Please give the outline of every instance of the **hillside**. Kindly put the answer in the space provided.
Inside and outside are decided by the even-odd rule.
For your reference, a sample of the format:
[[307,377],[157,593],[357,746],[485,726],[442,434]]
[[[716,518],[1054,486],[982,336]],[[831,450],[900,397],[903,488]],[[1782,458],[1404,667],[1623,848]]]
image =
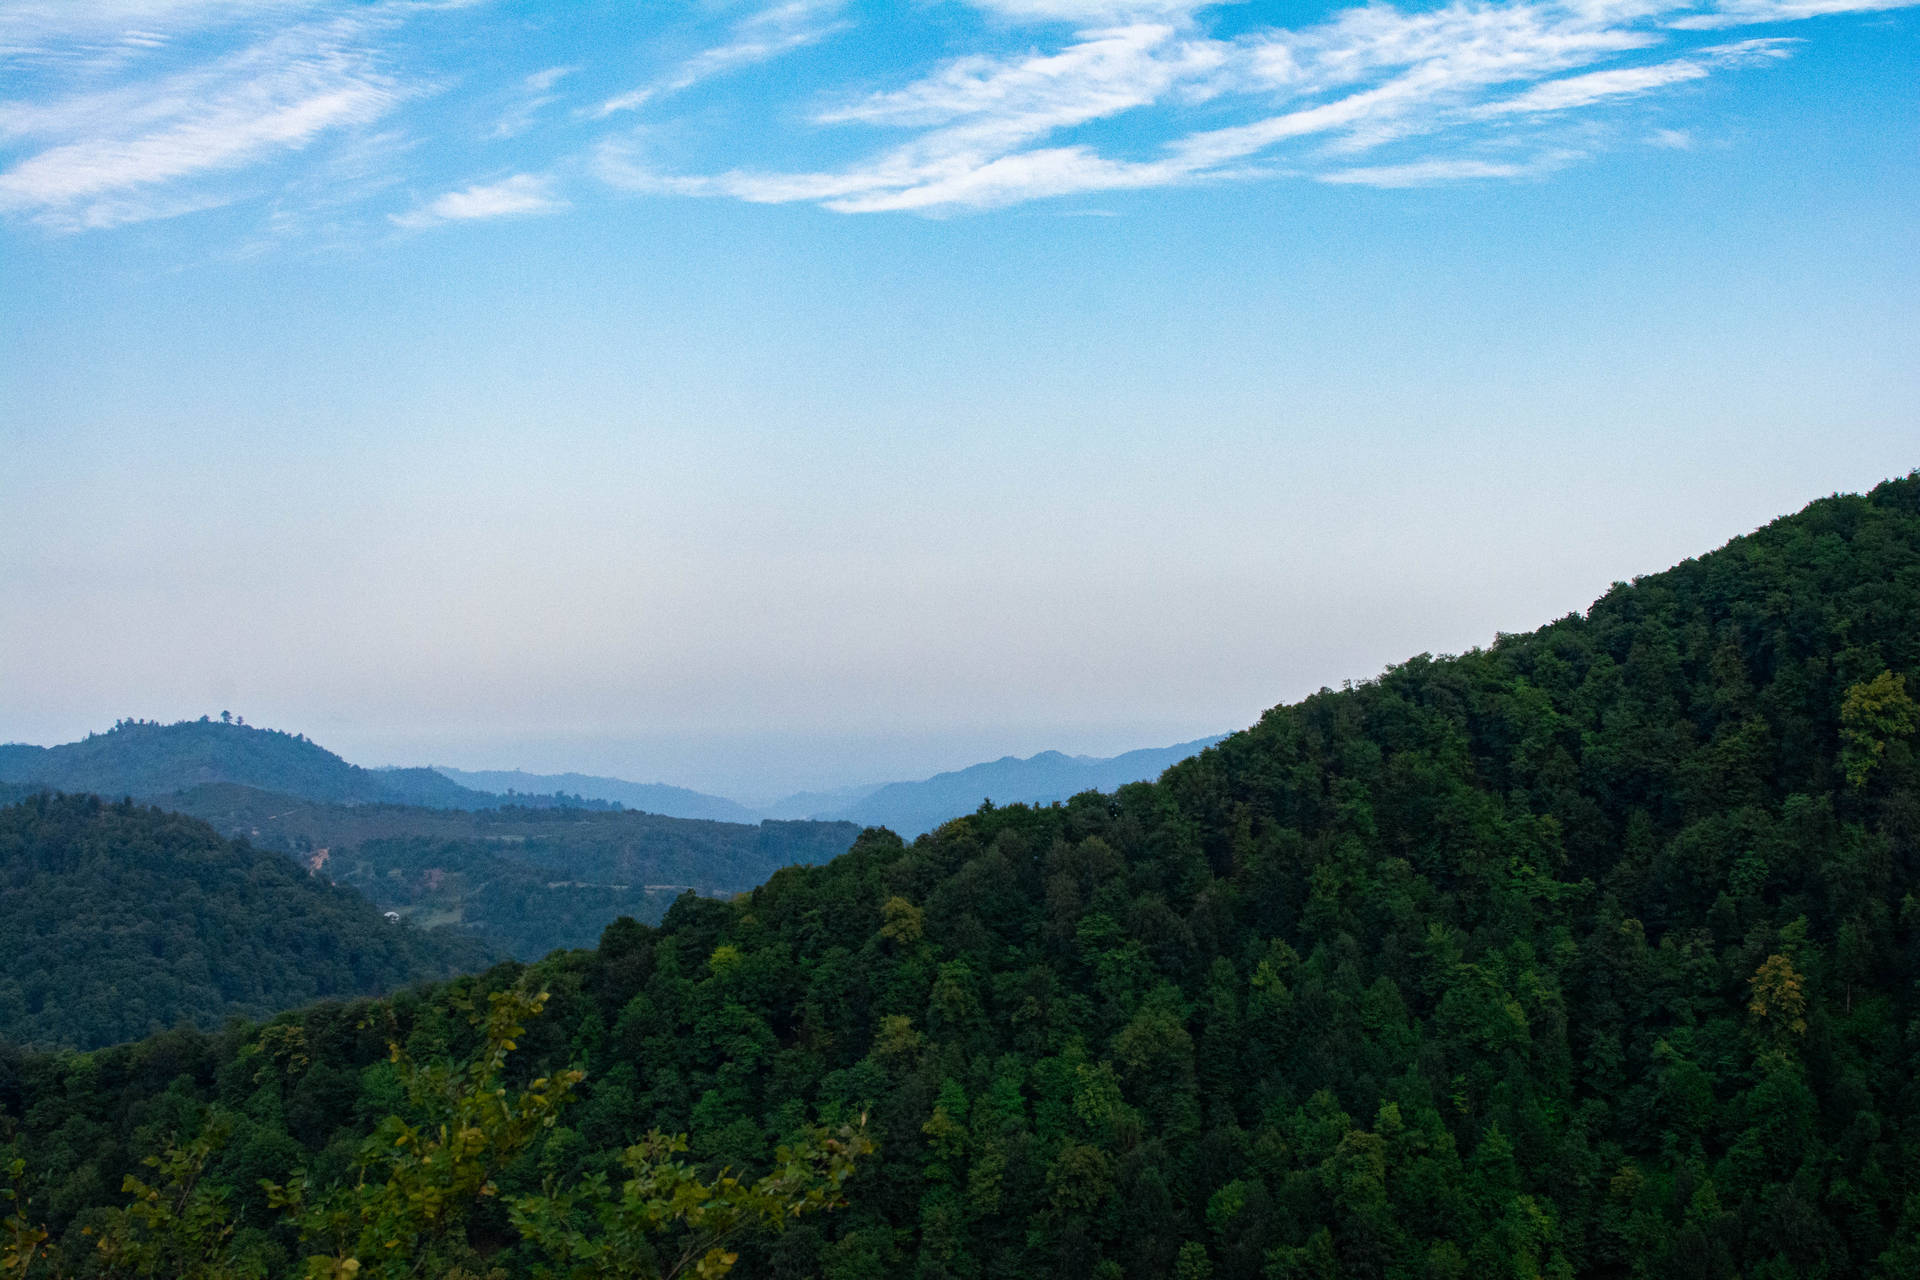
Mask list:
[[[0,782],[115,797],[157,798],[200,785],[231,783],[329,804],[399,804],[456,809],[473,809],[503,804],[502,797],[469,789],[429,768],[373,770],[355,766],[300,735],[204,718],[170,724],[130,720],[76,742],[46,748],[19,743],[0,746]],[[557,803],[554,797],[521,796],[515,804]]]
[[[1612,589],[1586,613],[1454,658],[1417,657],[1367,682],[1285,706],[1151,782],[1046,807],[999,806],[944,825],[910,845],[875,831],[827,866],[784,871],[739,901],[679,900],[659,928],[616,923],[594,951],[552,957],[535,972],[554,1000],[520,1043],[519,1073],[582,1062],[590,1074],[561,1129],[498,1178],[500,1196],[531,1193],[547,1175],[617,1170],[617,1152],[652,1127],[690,1132],[694,1160],[763,1169],[802,1122],[865,1116],[881,1147],[847,1185],[848,1207],[741,1247],[740,1275],[858,1280],[895,1276],[1088,1280],[1684,1276],[1713,1280],[1920,1275],[1920,832],[1920,474],[1814,505],[1698,560]],[[259,1035],[118,1048],[75,1065],[37,1057],[0,1064],[0,1100],[30,1167],[27,1207],[79,1256],[93,1246],[79,1230],[163,1129],[225,1117],[235,1136],[208,1167],[274,1274],[292,1274],[298,1247],[254,1188],[299,1164],[341,1178],[341,1120],[363,1133],[394,1100],[383,1041],[389,1033],[418,1053],[466,1050],[472,1038],[448,1031],[452,1002],[515,980],[505,972],[390,1003],[391,1032],[371,1034],[368,1016],[321,1008],[284,1018],[274,1043],[298,1037],[303,1057],[267,1072],[236,1068]],[[537,1258],[493,1208],[476,1207],[471,1246],[507,1276],[527,1275]]]
[[205,820],[224,833],[291,856],[329,879],[351,885],[382,907],[429,925],[459,924],[520,959],[533,960],[556,948],[589,946],[608,923],[624,915],[655,923],[684,891],[721,897],[751,889],[785,866],[819,864],[847,850],[860,830],[850,823],[793,821],[744,824],[670,818],[643,812],[548,808],[435,809],[382,804],[326,805],[227,783],[184,790],[160,801],[164,806]]
[[732,800],[662,783],[642,783],[572,772],[550,775],[529,773],[518,770],[471,771],[435,765],[435,771],[467,788],[503,795],[550,794],[559,793],[616,803],[628,809],[671,817],[741,823],[757,823],[760,815]]
[[812,815],[857,823],[862,826],[884,826],[908,838],[915,837],[952,818],[972,812],[984,802],[1047,804],[1090,790],[1108,791],[1125,784],[1157,778],[1167,767],[1196,754],[1220,739],[1208,738],[1164,748],[1143,749],[1108,758],[1070,756],[1051,750],[1025,758],[1007,757],[940,774],[922,781],[891,783],[872,790],[850,804]]
[[489,959],[485,948],[465,935],[393,925],[360,895],[313,878],[284,857],[226,841],[202,823],[150,808],[104,804],[95,798],[40,794],[0,811],[0,1041],[88,1048],[147,1035],[185,1023],[210,1028],[235,1015],[258,1018],[317,998],[362,996],[479,967]]

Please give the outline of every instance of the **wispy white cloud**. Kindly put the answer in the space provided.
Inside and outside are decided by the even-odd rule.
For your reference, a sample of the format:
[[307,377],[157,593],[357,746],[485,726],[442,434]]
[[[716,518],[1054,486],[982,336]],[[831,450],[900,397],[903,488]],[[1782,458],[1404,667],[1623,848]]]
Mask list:
[[1533,114],[1571,110],[1607,101],[1637,96],[1689,80],[1704,79],[1716,69],[1789,56],[1791,40],[1776,38],[1745,41],[1735,45],[1702,50],[1698,55],[1644,66],[1611,69],[1549,80],[1514,96],[1478,107],[1479,115]]
[[84,0],[13,0],[0,10],[0,40],[11,46],[43,46],[59,42],[127,36],[161,42],[170,35],[234,21],[265,16],[280,16],[312,9],[322,0]]
[[552,180],[548,177],[519,174],[494,183],[478,184],[444,194],[424,206],[408,212],[389,215],[392,222],[405,228],[416,229],[452,222],[554,212],[568,207],[567,202],[554,194]]
[[1143,19],[1166,19],[1186,16],[1234,0],[972,0],[973,7],[1006,19],[1022,22],[1046,22],[1069,23],[1085,26],[1105,26]]
[[707,80],[742,67],[769,61],[793,50],[814,44],[846,26],[837,18],[845,0],[787,0],[757,12],[737,24],[726,42],[705,50],[681,63],[674,71],[604,102],[595,114],[602,117],[637,108],[653,100],[679,93]]
[[1669,25],[1677,29],[1714,29],[1734,26],[1796,21],[1819,17],[1883,11],[1910,7],[1916,0],[1725,0],[1711,6],[1711,11],[1703,14],[1687,14],[1674,19]]
[[523,78],[523,84],[530,92],[543,93],[551,89],[562,79],[576,71],[577,67],[567,66],[554,66],[532,73]]
[[1440,183],[1523,177],[1540,171],[1544,167],[1541,163],[1519,164],[1473,159],[1433,159],[1395,165],[1359,166],[1333,170],[1315,175],[1317,180],[1324,183],[1392,188],[1424,186]]
[[972,138],[993,137],[1014,141],[1152,103],[1183,81],[1197,80],[1226,61],[1226,51],[1215,42],[1181,40],[1171,25],[1144,23],[1090,32],[1063,50],[1004,60],[976,56],[953,61],[936,74],[900,90],[880,93],[816,113],[817,122],[940,127],[944,131]]
[[0,173],[0,212],[25,213],[51,225],[71,228],[106,226],[226,203],[229,193],[182,185],[306,147],[324,132],[373,123],[407,97],[407,90],[381,71],[359,42],[365,24],[344,19],[292,28],[202,67],[154,80],[37,104],[0,103],[0,135],[41,144]]
[[[1208,4],[1078,0],[976,0],[976,6],[1010,20],[1076,24],[1057,44],[1013,57],[959,56],[907,84],[826,105],[811,116],[817,126],[860,126],[910,134],[837,169],[794,172],[734,170],[703,175],[665,174],[636,140],[607,140],[595,165],[606,181],[632,189],[769,202],[812,202],[843,212],[979,209],[1062,195],[1274,175],[1278,169],[1331,182],[1392,186],[1520,177],[1560,166],[1582,152],[1551,132],[1560,120],[1789,55],[1792,41],[1771,37],[1644,60],[1675,40],[1678,28],[1770,21],[1909,4],[1917,0],[1719,0],[1707,15],[1691,0],[1462,0],[1419,12],[1371,2],[1299,30],[1263,28],[1230,40],[1206,35],[1196,17]],[[1114,149],[1074,135],[1088,126],[1152,112],[1160,142]],[[1239,119],[1200,127],[1180,122],[1224,115]],[[1394,149],[1417,153],[1356,162]]]
[[501,115],[490,134],[494,139],[505,139],[519,136],[532,128],[541,112],[559,100],[558,96],[550,91],[562,80],[578,69],[570,66],[557,66],[543,69],[525,76],[520,85],[521,99]]
[[[534,42],[518,64],[505,9],[467,0],[0,0],[0,215],[62,229],[112,226],[257,198],[263,228],[419,226],[565,208],[547,173],[590,172],[627,191],[815,205],[841,212],[954,212],[1090,193],[1285,178],[1383,187],[1528,178],[1620,145],[1690,146],[1693,133],[1673,118],[1672,95],[1793,54],[1797,42],[1780,32],[1724,44],[1704,31],[1904,7],[1920,0],[1452,0],[1424,9],[1368,0],[1289,29],[1229,0],[974,0],[942,9],[925,42],[897,41],[886,49],[942,49],[911,62],[802,56],[872,12],[840,0],[687,0],[712,43],[671,61],[658,51],[685,31],[638,30],[632,49],[601,49],[590,66],[573,40]],[[725,113],[675,100],[685,90],[782,57],[796,74],[732,79]],[[646,52],[667,71],[610,98],[608,59]],[[395,187],[445,193],[396,211]],[[447,191],[460,171],[515,175]],[[467,24],[436,45],[417,36],[439,22]],[[925,22],[926,6],[902,6],[882,22]],[[437,118],[421,105],[430,97],[457,102]],[[755,112],[767,122],[764,135],[739,122]],[[750,163],[753,154],[817,159]],[[586,105],[563,114],[563,94]]]
[[46,65],[112,66],[210,29],[245,23],[290,21],[322,6],[323,0],[15,0],[0,6],[0,67]]

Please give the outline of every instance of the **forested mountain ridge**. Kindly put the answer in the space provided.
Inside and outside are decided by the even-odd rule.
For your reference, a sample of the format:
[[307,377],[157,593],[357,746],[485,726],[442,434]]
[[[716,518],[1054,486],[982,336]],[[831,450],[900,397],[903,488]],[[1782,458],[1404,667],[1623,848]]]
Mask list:
[[[649,1127],[691,1131],[697,1158],[759,1167],[799,1124],[866,1113],[881,1150],[848,1183],[849,1207],[742,1249],[741,1273],[758,1276],[1282,1280],[1311,1277],[1908,1277],[1920,1273],[1920,708],[1920,475],[1825,500],[1708,555],[1611,590],[1587,613],[1452,659],[1416,658],[1364,683],[1284,706],[1152,782],[1051,806],[988,808],[906,844],[877,830],[825,867],[787,870],[736,902],[680,900],[659,929],[618,922],[595,951],[556,955],[535,968],[554,1001],[522,1041],[525,1073],[581,1062],[589,1074],[562,1128],[499,1182],[504,1195],[598,1168]],[[386,1003],[391,1033],[362,1011],[316,1008],[255,1031],[0,1064],[0,1102],[31,1170],[26,1206],[83,1255],[88,1217],[168,1126],[194,1132],[218,1114],[228,1141],[208,1167],[276,1275],[296,1256],[251,1180],[302,1165],[345,1177],[343,1149],[391,1097],[386,1035],[421,1055],[463,1044],[448,1013],[457,994],[513,981],[506,971]],[[531,1262],[514,1244],[487,1257],[510,1276]],[[301,1060],[251,1065],[298,1033]],[[476,1238],[513,1239],[480,1209]]]
[[457,924],[477,933],[507,955],[532,961],[557,948],[590,946],[608,923],[625,914],[653,924],[682,892],[723,896],[749,890],[785,866],[820,864],[846,851],[861,829],[849,823],[770,820],[752,825],[670,817],[639,811],[563,807],[455,809],[380,804],[328,805],[230,784],[211,784],[172,794],[162,805],[205,820],[224,833],[288,855],[327,878],[357,888],[374,902],[426,925]]
[[[230,783],[292,795],[308,801],[339,804],[380,803],[466,809],[500,805],[504,798],[466,788],[432,769],[367,769],[350,763],[301,735],[206,718],[169,724],[123,719],[110,731],[51,748],[11,743],[0,747],[0,781],[72,792],[154,799],[200,785]],[[517,796],[511,802],[522,806],[560,802],[560,797]],[[573,797],[563,802],[590,807],[606,805]]]
[[258,1018],[319,998],[361,996],[481,967],[490,957],[480,942],[466,935],[395,926],[358,894],[315,879],[284,857],[224,840],[202,822],[127,803],[108,805],[94,797],[39,794],[0,811],[0,1041],[93,1048],[190,1023],[209,1028],[235,1015]]

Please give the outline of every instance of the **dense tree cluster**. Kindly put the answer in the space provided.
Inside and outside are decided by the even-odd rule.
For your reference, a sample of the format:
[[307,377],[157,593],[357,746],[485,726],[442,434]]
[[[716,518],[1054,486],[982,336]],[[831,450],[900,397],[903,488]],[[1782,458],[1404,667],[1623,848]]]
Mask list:
[[556,948],[590,946],[609,922],[626,914],[654,923],[681,892],[727,895],[751,889],[785,866],[822,863],[848,849],[861,829],[846,822],[772,821],[750,824],[674,818],[631,811],[509,806],[469,811],[390,805],[322,805],[228,784],[195,788],[168,798],[165,805],[203,818],[221,830],[288,853],[332,880],[358,888],[378,905],[428,924],[457,923],[520,959],[533,960]]
[[619,804],[562,793],[497,795],[465,788],[432,769],[372,770],[356,767],[299,735],[204,718],[171,724],[123,718],[110,731],[55,748],[0,744],[0,804],[45,788],[133,798],[203,819],[225,834],[294,856],[326,878],[356,886],[378,905],[431,925],[456,924],[505,954],[531,960],[556,948],[590,946],[607,923],[626,914],[655,923],[678,893],[729,894],[750,889],[784,866],[820,863],[847,850],[861,828],[850,822],[778,821],[743,823],[673,818],[622,809]]
[[[88,1210],[88,1225],[58,1242],[21,1212],[22,1158],[0,1163],[0,1280],[60,1280],[87,1275],[126,1280],[261,1280],[280,1275],[316,1280],[503,1280],[507,1269],[494,1264],[505,1238],[522,1238],[512,1260],[542,1280],[719,1280],[731,1272],[744,1240],[844,1204],[844,1187],[857,1162],[874,1150],[863,1119],[838,1127],[806,1126],[776,1151],[772,1169],[757,1177],[729,1168],[706,1174],[685,1161],[686,1137],[653,1131],[618,1154],[616,1177],[600,1171],[560,1179],[549,1168],[535,1192],[518,1191],[528,1153],[550,1133],[584,1075],[572,1066],[530,1079],[516,1078],[509,1061],[550,996],[525,980],[475,1001],[449,996],[477,1038],[462,1060],[422,1059],[390,1040],[381,1100],[395,1108],[343,1154],[349,1175],[320,1176],[304,1166],[282,1182],[259,1178],[245,1204],[229,1180],[238,1129],[244,1146],[248,1119],[216,1107],[197,1119],[193,1136],[171,1140],[123,1179],[124,1206]],[[277,1097],[277,1077],[298,1075],[309,1063],[303,1030],[276,1025],[242,1048],[240,1059],[257,1059],[256,1097]]]
[[[565,840],[503,846],[477,841],[435,840],[420,837],[377,840],[343,848],[329,858],[325,871],[339,883],[358,889],[382,907],[396,909],[421,922],[460,923],[512,957],[535,960],[558,948],[591,946],[608,924],[624,916],[656,923],[675,900],[694,885],[651,880],[652,866],[604,869]],[[728,880],[721,867],[686,868],[702,888]],[[785,862],[765,865],[758,879],[764,879]],[[731,885],[739,892],[751,886],[748,881]]]
[[[907,844],[875,830],[827,867],[789,870],[735,902],[682,898],[659,927],[616,922],[596,951],[555,955],[536,967],[554,1001],[524,1043],[527,1071],[585,1066],[573,1107],[514,1177],[611,1175],[637,1133],[688,1130],[698,1160],[756,1166],[786,1134],[866,1113],[881,1150],[848,1182],[845,1212],[796,1226],[745,1255],[755,1276],[1284,1280],[1343,1277],[1687,1276],[1715,1280],[1920,1274],[1920,690],[1920,475],[1814,506],[1706,557],[1611,591],[1588,613],[1453,659],[1417,658],[1367,683],[1284,707],[1159,780],[1050,807],[985,809]],[[0,1100],[28,1163],[27,1214],[61,1237],[99,1215],[132,1160],[219,1108],[242,1127],[212,1175],[258,1216],[257,1181],[300,1163],[339,1171],[392,1085],[369,1014],[326,1006],[213,1038],[182,1035],[78,1058],[0,1061]],[[447,1040],[449,992],[417,992],[380,1007],[426,1051]],[[530,1264],[506,1246],[493,1259],[510,1276]],[[501,989],[506,970],[452,989]]]
[[151,1034],[184,1023],[210,1028],[235,1015],[258,1018],[313,999],[369,994],[482,966],[488,949],[468,934],[393,925],[359,894],[319,881],[286,857],[227,841],[201,822],[129,803],[106,804],[95,798],[41,793],[0,811],[0,1040],[48,1046],[94,1047]]

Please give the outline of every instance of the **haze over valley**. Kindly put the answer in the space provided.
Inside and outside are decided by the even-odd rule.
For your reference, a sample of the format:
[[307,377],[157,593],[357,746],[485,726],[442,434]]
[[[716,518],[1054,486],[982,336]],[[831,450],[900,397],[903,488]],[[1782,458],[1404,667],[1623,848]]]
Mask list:
[[464,936],[435,944],[470,958],[505,954],[532,961],[558,948],[590,946],[620,916],[656,923],[682,893],[721,898],[751,890],[783,866],[823,863],[847,849],[864,826],[886,826],[910,838],[992,801],[1044,804],[1151,778],[1215,740],[1094,760],[1049,753],[1025,761],[1008,758],[920,782],[875,785],[835,797],[793,796],[785,808],[826,810],[800,819],[761,815],[730,801],[677,788],[587,776],[354,766],[302,736],[250,726],[225,713],[167,725],[130,719],[78,742],[53,746],[0,744],[0,801],[54,791],[123,798],[203,820],[222,835],[285,854],[321,881],[358,889],[377,907],[425,929]]

